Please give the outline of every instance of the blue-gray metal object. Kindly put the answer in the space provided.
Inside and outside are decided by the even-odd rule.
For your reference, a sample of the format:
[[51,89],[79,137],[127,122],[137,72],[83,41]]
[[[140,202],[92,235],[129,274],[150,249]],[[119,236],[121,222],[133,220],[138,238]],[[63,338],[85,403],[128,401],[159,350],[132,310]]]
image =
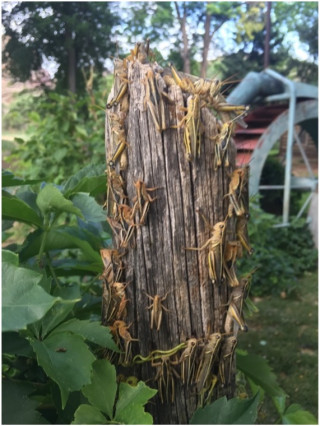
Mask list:
[[[258,193],[259,189],[278,189],[280,185],[266,186],[259,186],[262,170],[270,151],[274,145],[285,132],[288,128],[290,109],[286,110],[275,119],[260,138],[256,148],[253,153],[252,161],[250,163],[250,169],[249,192],[251,196]],[[295,112],[291,124],[292,129],[297,124],[305,120],[318,118],[318,102],[315,100],[309,100],[297,104],[295,108]],[[285,180],[285,184],[280,186],[288,191],[290,196],[290,190],[293,188],[307,188],[311,191],[315,190],[317,186],[317,180],[313,174],[311,176],[309,170],[309,178],[295,178],[291,177],[291,173],[292,145],[289,154],[291,156],[290,160],[290,186],[288,186],[288,181]],[[283,223],[284,225],[288,223],[288,217],[283,217]]]
[[287,224],[289,219],[290,198],[291,186],[292,155],[293,138],[294,122],[296,106],[296,96],[295,85],[293,81],[289,80],[277,73],[272,70],[268,69],[266,71],[270,76],[283,83],[285,90],[288,93],[289,99],[288,128],[287,139],[286,155],[285,172],[285,184],[283,200],[283,224]]
[[256,72],[249,72],[244,78],[234,89],[226,99],[228,103],[238,105],[249,105],[258,97],[265,97],[269,95],[282,93],[283,89],[283,85],[280,81],[276,80],[265,72],[258,73]]
[[[292,167],[292,149],[294,141],[296,141],[309,173],[309,180],[298,187],[306,187],[313,191],[317,185],[317,181],[313,173],[298,137],[294,129],[295,124],[302,122],[306,120],[318,117],[318,105],[317,101],[307,101],[302,103],[297,103],[298,98],[318,99],[318,92],[317,87],[303,83],[294,82],[286,78],[270,69],[267,69],[260,73],[250,72],[234,90],[227,99],[228,102],[234,104],[248,104],[260,97],[264,97],[267,102],[289,100],[288,110],[282,114],[267,128],[265,133],[260,138],[250,163],[250,196],[258,193],[261,174],[266,159],[275,142],[287,131],[287,144],[285,170],[285,180],[284,185],[264,186],[263,189],[275,189],[281,186],[284,190],[283,205],[283,225],[287,225],[289,220],[290,193],[292,188],[297,186],[297,182],[293,183],[293,179],[291,175]],[[303,213],[300,211],[299,216]]]

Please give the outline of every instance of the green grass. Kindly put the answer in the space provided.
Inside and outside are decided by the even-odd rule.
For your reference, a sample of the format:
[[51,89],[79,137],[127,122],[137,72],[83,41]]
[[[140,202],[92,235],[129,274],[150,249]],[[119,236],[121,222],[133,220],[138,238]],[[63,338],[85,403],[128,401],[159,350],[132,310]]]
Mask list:
[[[297,403],[317,417],[318,413],[318,288],[317,273],[306,273],[304,277],[300,279],[296,297],[284,298],[273,296],[268,296],[254,301],[260,311],[252,317],[246,319],[250,331],[246,334],[240,334],[238,342],[238,348],[246,350],[251,353],[265,357],[276,375],[280,385],[288,395],[287,404]],[[260,413],[259,422],[266,424],[274,424],[277,418],[276,413],[270,401],[266,400]]]

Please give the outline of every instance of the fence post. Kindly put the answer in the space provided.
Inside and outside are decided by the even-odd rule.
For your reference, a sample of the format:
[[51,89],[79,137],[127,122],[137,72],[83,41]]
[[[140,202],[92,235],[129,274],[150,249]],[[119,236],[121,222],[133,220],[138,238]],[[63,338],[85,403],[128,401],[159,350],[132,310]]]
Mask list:
[[[108,190],[107,208],[108,220],[113,231],[113,250],[101,250],[105,265],[104,278],[103,323],[110,326],[116,340],[124,352],[117,362],[123,366],[121,372],[126,376],[134,376],[160,391],[147,408],[154,417],[154,424],[187,424],[198,406],[224,395],[233,397],[235,389],[235,363],[234,350],[239,327],[245,330],[241,309],[246,282],[237,279],[234,268],[235,257],[241,254],[242,243],[246,246],[247,196],[247,169],[241,169],[243,173],[231,196],[229,184],[235,168],[235,147],[231,138],[222,139],[221,134],[225,130],[206,106],[204,95],[200,94],[200,119],[190,122],[186,106],[195,101],[195,94],[182,89],[173,78],[171,68],[162,69],[156,62],[148,62],[144,53],[145,45],[136,46],[127,59],[115,63],[115,84],[107,106],[106,121],[106,147]],[[195,143],[201,148],[199,153],[191,147],[192,155],[188,154],[188,133],[196,122]],[[222,165],[217,162],[217,154],[222,155]]]

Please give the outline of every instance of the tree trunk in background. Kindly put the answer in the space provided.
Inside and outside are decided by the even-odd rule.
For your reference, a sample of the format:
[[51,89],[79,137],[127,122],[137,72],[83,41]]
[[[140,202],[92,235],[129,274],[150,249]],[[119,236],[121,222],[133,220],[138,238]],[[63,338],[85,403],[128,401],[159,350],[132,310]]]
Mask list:
[[68,65],[67,70],[68,74],[67,79],[68,77],[68,89],[73,93],[77,92],[76,91],[76,54],[75,49],[73,45],[73,41],[71,31],[67,30],[66,31],[66,43],[67,49]]
[[[184,116],[182,109],[188,96],[176,85],[167,86],[163,78],[162,69],[156,64],[142,63],[129,60],[127,69],[129,98],[129,109],[123,105],[127,101],[109,102],[106,118],[106,150],[109,187],[117,180],[122,189],[114,184],[109,195],[108,215],[114,228],[114,247],[122,257],[112,264],[113,270],[120,272],[115,281],[126,282],[125,297],[129,300],[126,306],[126,314],[119,314],[118,318],[130,326],[126,331],[137,341],[126,342],[116,331],[115,318],[103,321],[110,326],[126,354],[119,362],[127,365],[121,372],[127,376],[135,376],[160,391],[146,408],[154,417],[154,424],[187,424],[201,401],[201,393],[195,382],[185,386],[181,380],[182,370],[181,355],[184,349],[181,345],[191,338],[197,338],[196,356],[192,359],[197,367],[206,340],[211,333],[222,333],[222,338],[220,347],[209,374],[210,381],[216,376],[218,380],[212,392],[212,400],[224,395],[234,397],[235,385],[234,356],[223,350],[231,333],[237,334],[238,328],[236,324],[226,326],[226,316],[231,288],[226,282],[214,285],[209,278],[208,267],[208,247],[201,251],[187,251],[185,247],[202,247],[210,237],[210,230],[198,212],[199,209],[212,225],[226,218],[229,204],[227,195],[230,177],[235,166],[235,148],[232,140],[227,148],[231,166],[214,169],[214,137],[217,133],[216,119],[205,106],[200,110],[204,133],[201,143],[200,157],[190,162],[186,158],[183,139],[184,127],[173,128]],[[120,224],[118,202],[133,208],[137,199],[136,184],[139,180],[144,182],[147,188],[158,188],[148,194],[153,198],[144,225],[137,225],[142,215],[137,208],[134,217],[134,234],[125,248],[122,243],[131,228],[130,221]],[[165,102],[164,114],[167,129],[161,132],[157,130],[146,100],[146,73],[152,69],[155,75],[157,100],[150,96],[153,104]],[[119,117],[125,119],[127,166],[113,155],[118,143],[116,130]],[[157,295],[164,297],[161,323],[159,330],[151,329],[152,301],[147,294],[153,297]],[[236,220],[233,216],[227,220],[225,241],[235,240],[235,226]],[[163,356],[152,356],[151,352],[156,350],[169,351]],[[169,94],[171,101],[159,95],[160,90]],[[114,92],[116,95],[121,83],[117,77]],[[221,383],[220,371],[224,371],[225,383]],[[105,292],[110,294],[110,285],[106,284]],[[127,198],[120,196],[124,191]],[[142,209],[147,205],[143,200]],[[166,69],[166,73],[171,75],[170,70]]]
[[187,29],[186,22],[187,16],[185,7],[186,7],[184,3],[182,4],[183,10],[183,15],[181,16],[178,3],[174,2],[176,8],[178,19],[180,25],[182,38],[183,46],[182,52],[183,64],[183,72],[189,74],[191,73],[190,59],[189,48],[189,44],[187,34]]
[[213,36],[226,21],[227,19],[223,20],[210,32],[212,16],[207,10],[205,18],[205,31],[203,45],[202,63],[201,64],[200,76],[203,78],[207,77],[206,76],[208,64],[208,55],[211,41],[212,41]]

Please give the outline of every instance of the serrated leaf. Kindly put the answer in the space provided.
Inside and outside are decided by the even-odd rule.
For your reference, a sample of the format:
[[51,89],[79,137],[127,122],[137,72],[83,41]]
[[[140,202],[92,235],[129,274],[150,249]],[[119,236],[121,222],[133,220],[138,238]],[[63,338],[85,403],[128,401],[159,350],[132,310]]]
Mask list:
[[83,216],[81,212],[71,201],[66,199],[60,191],[52,184],[46,184],[39,193],[36,201],[39,208],[44,215],[45,215],[49,212],[53,211],[58,212],[64,212],[71,213],[83,218]]
[[65,407],[68,396],[70,392],[79,390],[91,381],[91,377],[92,364],[95,358],[84,341],[82,337],[68,332],[62,332],[60,333],[51,333],[48,337],[41,341],[33,341],[31,344],[37,356],[38,363],[49,377],[58,384],[61,394],[62,408]]
[[2,385],[2,424],[11,424],[15,425],[20,424],[26,425],[27,424],[49,424],[36,409],[39,404],[35,401],[32,400],[27,396],[35,390],[31,385],[21,382],[12,382],[7,380],[3,380]]
[[43,221],[33,209],[27,204],[23,201],[17,198],[17,197],[5,195],[6,196],[2,196],[2,218],[7,220],[11,220],[18,221],[33,225],[40,227],[43,225]]
[[82,404],[76,410],[74,415],[74,419],[71,424],[82,424],[86,425],[105,424],[107,423],[106,420],[105,416],[101,413],[99,409],[90,405],[86,404]]
[[242,399],[234,398],[229,400],[225,397],[220,398],[211,404],[197,410],[191,418],[190,424],[244,424],[254,424],[257,417],[259,400],[259,392],[253,398],[241,400]]
[[95,199],[88,194],[84,193],[77,193],[72,199],[73,204],[80,209],[86,221],[97,222],[101,222],[106,220],[106,215],[102,207],[95,200]]
[[96,360],[93,365],[91,384],[88,385],[83,388],[82,392],[93,406],[99,409],[109,417],[111,420],[113,416],[113,409],[117,390],[116,373],[115,367],[108,361],[105,359],[103,360]]
[[113,339],[109,328],[101,325],[99,321],[81,320],[74,318],[70,320],[63,323],[54,330],[54,332],[67,331],[77,334],[81,335],[84,339],[116,352],[120,352]]
[[3,249],[2,252],[2,262],[5,263],[9,263],[15,266],[19,266],[19,256],[15,253],[11,251]]
[[43,278],[43,275],[28,269],[17,267],[8,263],[3,263],[2,274],[2,301],[3,311],[2,309],[3,319],[2,326],[4,331],[16,331],[26,329],[27,325],[32,323],[42,318],[45,314],[59,299],[51,296],[40,287],[39,284]]
[[237,368],[241,371],[254,382],[262,388],[268,395],[272,397],[279,396],[284,396],[286,395],[284,391],[277,382],[277,379],[275,375],[272,371],[266,360],[259,356],[251,354],[243,355],[237,352]]
[[136,386],[132,386],[126,383],[120,383],[119,388],[119,393],[114,420],[121,423],[130,424],[153,424],[153,419],[151,415],[145,411],[144,406],[157,392],[157,390],[148,387],[144,382],[140,381]]
[[294,404],[290,405],[282,416],[282,423],[285,424],[294,424],[305,425],[318,424],[318,423],[317,419],[313,416],[313,414],[305,410],[298,404]]
[[106,187],[105,164],[99,165],[89,165],[81,170],[73,176],[68,179],[64,186],[62,190],[66,197],[68,197],[72,194],[79,192],[83,192],[88,193],[91,195],[95,195],[104,191],[105,191]]

